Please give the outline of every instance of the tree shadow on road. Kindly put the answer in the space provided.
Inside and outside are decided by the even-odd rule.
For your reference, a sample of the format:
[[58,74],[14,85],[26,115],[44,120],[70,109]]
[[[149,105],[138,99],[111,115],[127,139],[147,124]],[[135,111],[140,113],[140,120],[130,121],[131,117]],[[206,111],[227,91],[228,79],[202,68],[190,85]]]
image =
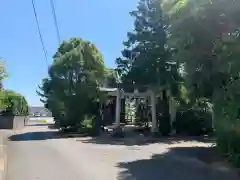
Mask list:
[[18,134],[13,135],[9,137],[9,140],[14,141],[34,141],[41,140],[54,139],[58,137],[57,135],[56,137],[56,132],[52,131],[39,131],[37,132],[29,132]]
[[83,143],[100,144],[105,145],[103,144],[112,145],[122,145],[129,146],[154,144],[158,143],[169,144],[175,144],[183,142],[189,142],[194,141],[206,143],[214,143],[214,139],[213,138],[203,137],[149,137],[145,137],[137,135],[132,137],[126,137],[120,138],[112,137],[108,135],[104,135],[96,137],[91,137],[80,139],[82,138],[80,138],[76,140]]
[[152,144],[158,144],[156,143],[165,144],[175,144],[185,142],[194,142],[198,141],[199,142],[214,143],[214,139],[206,137],[152,137],[146,137],[140,136],[137,134],[133,135],[135,136],[119,138],[114,137],[104,134],[101,135],[96,137],[91,137],[87,134],[69,133],[63,133],[59,131],[57,131],[57,129],[47,127],[50,129],[46,131],[26,132],[20,134],[16,134],[9,137],[9,140],[14,141],[33,141],[40,140],[55,139],[72,138],[76,138],[76,141],[84,143],[96,144],[109,145],[115,145],[134,146],[139,145],[137,146]]
[[9,139],[11,141],[38,141],[52,139],[56,139],[73,138],[86,136],[83,134],[74,135],[68,134],[63,134],[55,130],[50,130],[48,131],[44,131],[28,132],[17,134],[10,136]]
[[126,162],[120,163],[116,166],[121,170],[118,177],[118,180],[180,180],[230,180],[228,179],[235,180],[239,178],[236,173],[230,170],[218,170],[211,168],[209,164],[222,160],[217,158],[217,159],[211,158],[216,156],[216,151],[214,147],[175,147],[170,149],[166,153],[154,155],[149,159],[144,159],[130,162]]

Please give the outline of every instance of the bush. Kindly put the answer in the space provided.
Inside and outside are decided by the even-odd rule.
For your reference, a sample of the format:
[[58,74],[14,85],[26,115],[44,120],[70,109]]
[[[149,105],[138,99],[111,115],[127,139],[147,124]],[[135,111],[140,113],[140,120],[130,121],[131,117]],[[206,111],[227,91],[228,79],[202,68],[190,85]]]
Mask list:
[[23,116],[27,116],[28,114],[28,106],[27,102],[25,98],[19,94],[12,91],[1,91],[0,93],[1,103],[0,107],[3,111],[3,115],[10,115]]
[[240,138],[240,126],[236,124],[231,128],[230,129],[228,125],[226,129],[226,127],[221,129],[221,130],[216,131],[216,139],[217,147],[222,154],[228,158],[231,163],[232,161],[233,166],[237,168],[240,168],[240,146],[239,142]]
[[82,123],[83,127],[90,128],[90,130],[93,126],[93,118],[86,118]]
[[62,133],[77,133],[86,135],[97,136],[100,134],[101,128],[101,119],[98,119],[101,117],[89,117],[85,116],[84,120],[80,120],[79,123],[78,123],[74,125],[63,126],[60,128]]
[[212,132],[212,117],[211,112],[199,110],[200,109],[189,109],[191,110],[183,111],[178,111],[176,115],[176,120],[174,124],[175,129],[177,134],[183,134],[193,136],[199,135]]

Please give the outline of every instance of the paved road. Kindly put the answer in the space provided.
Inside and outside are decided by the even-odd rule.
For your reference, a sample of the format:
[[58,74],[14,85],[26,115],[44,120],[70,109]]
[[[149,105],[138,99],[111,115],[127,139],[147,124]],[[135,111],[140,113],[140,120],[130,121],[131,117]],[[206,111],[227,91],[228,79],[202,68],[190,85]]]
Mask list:
[[66,147],[63,146],[68,146],[67,149],[70,148],[67,143],[63,140],[55,140],[47,139],[52,136],[52,132],[48,131],[46,133],[44,125],[40,127],[29,127],[26,131],[17,133],[24,134],[16,138],[8,144],[8,176],[7,180],[71,180],[79,180],[82,176],[83,180],[87,179],[91,180],[91,178],[87,176],[84,176],[85,172],[81,172],[82,162],[77,162],[69,156],[71,152],[65,152]]
[[[104,180],[160,180],[193,180],[233,180],[238,179],[227,172],[212,170],[198,163],[188,161],[184,162],[180,159],[167,153],[170,146],[178,146],[180,145],[158,144],[146,144],[141,146],[133,145],[124,145],[117,143],[113,143],[102,141],[97,142],[86,138],[62,139],[58,139],[53,136],[54,132],[45,126],[30,126],[23,130],[16,132],[16,134],[8,144],[8,180]],[[184,146],[190,146],[186,142]]]

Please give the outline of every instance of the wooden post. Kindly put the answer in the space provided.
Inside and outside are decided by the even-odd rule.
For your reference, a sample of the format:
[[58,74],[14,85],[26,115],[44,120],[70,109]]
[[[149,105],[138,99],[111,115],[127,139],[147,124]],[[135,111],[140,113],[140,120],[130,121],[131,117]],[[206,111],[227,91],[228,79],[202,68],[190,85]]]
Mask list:
[[152,125],[151,132],[154,133],[158,132],[157,123],[156,108],[156,96],[155,94],[151,89],[150,93],[151,101],[151,105],[152,119]]
[[115,121],[115,128],[121,127],[120,126],[120,120],[121,106],[121,97],[120,88],[117,89],[116,104],[116,112],[115,116],[116,114]]

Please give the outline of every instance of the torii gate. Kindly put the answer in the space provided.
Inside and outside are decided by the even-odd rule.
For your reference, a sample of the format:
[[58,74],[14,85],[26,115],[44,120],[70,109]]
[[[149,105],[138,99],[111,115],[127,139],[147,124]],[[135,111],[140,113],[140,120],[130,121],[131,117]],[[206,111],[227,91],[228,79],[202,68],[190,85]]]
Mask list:
[[[116,128],[120,126],[120,122],[121,106],[121,99],[127,96],[138,97],[145,97],[150,96],[151,105],[152,121],[151,132],[153,133],[157,133],[158,131],[157,123],[156,108],[156,95],[154,91],[152,89],[148,88],[147,87],[147,91],[142,93],[138,92],[137,88],[138,86],[134,85],[129,85],[135,88],[133,93],[125,92],[120,90],[126,85],[119,83],[116,88],[100,88],[101,92],[102,91],[108,92],[108,95],[115,96],[116,98],[116,107],[115,122],[115,126]],[[170,120],[171,125],[175,119],[176,115],[176,111],[175,104],[171,98],[170,97],[169,106]],[[139,86],[141,88],[143,86]]]

